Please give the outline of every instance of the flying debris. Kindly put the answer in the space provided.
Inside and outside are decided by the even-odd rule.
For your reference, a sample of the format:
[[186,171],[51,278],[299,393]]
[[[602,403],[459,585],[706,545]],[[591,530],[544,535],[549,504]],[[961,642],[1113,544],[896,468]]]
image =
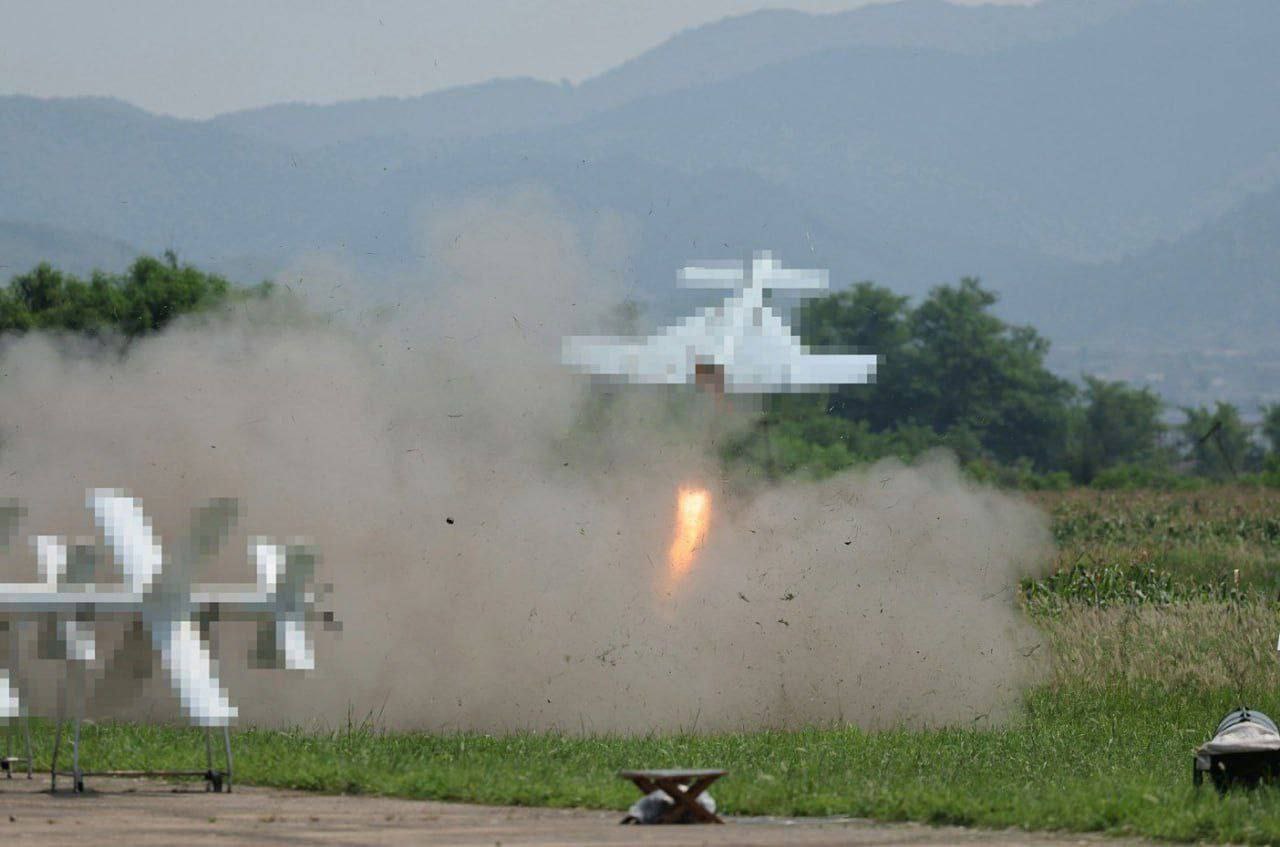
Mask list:
[[[97,549],[94,545],[69,545],[63,537],[43,535],[32,538],[42,582],[0,584],[0,617],[7,619],[10,645],[10,670],[0,669],[0,723],[25,715],[16,679],[17,639],[20,626],[29,621],[39,624],[38,649],[40,657],[64,659],[76,695],[70,698],[59,697],[58,734],[54,749],[53,781],[59,774],[56,763],[65,699],[76,701],[73,777],[77,790],[84,790],[78,758],[79,723],[83,716],[87,670],[100,665],[96,625],[105,619],[130,621],[156,654],[189,722],[208,729],[222,728],[226,742],[227,770],[187,773],[205,777],[220,791],[224,777],[230,787],[230,744],[228,730],[238,712],[217,676],[211,624],[226,620],[255,620],[259,625],[257,648],[253,656],[262,666],[309,671],[315,667],[314,646],[306,625],[316,618],[317,593],[312,583],[316,552],[301,544],[281,545],[262,537],[250,539],[249,554],[257,569],[256,584],[204,586],[191,583],[196,564],[214,555],[239,513],[235,499],[217,499],[194,511],[190,537],[171,551],[165,551],[139,500],[115,489],[89,490],[86,504],[125,577],[122,584],[103,584],[96,579]],[[21,512],[16,503],[0,504],[0,525],[14,529]],[[106,668],[119,664],[131,641],[126,638],[113,656],[105,657]],[[322,616],[328,628],[338,628],[330,613]]]
[[610,382],[650,384],[697,384],[719,393],[744,394],[820,392],[839,385],[874,382],[879,357],[871,354],[811,353],[773,309],[763,303],[767,291],[784,290],[812,293],[828,289],[828,273],[822,270],[783,269],[769,251],[760,251],[749,263],[721,262],[685,267],[677,275],[684,288],[730,288],[735,290],[721,305],[702,309],[649,337],[576,336],[563,338],[562,362],[571,369]]

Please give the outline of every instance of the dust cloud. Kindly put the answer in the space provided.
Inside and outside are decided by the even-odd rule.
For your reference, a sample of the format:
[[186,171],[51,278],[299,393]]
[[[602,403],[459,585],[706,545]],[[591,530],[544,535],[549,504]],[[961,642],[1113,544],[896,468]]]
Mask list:
[[[711,443],[749,418],[749,412],[718,413],[706,397],[685,398],[686,414],[673,424],[662,396],[618,391],[609,405],[557,364],[561,334],[599,329],[623,288],[609,261],[624,240],[615,229],[576,233],[544,196],[521,194],[466,205],[434,220],[426,237],[433,263],[418,294],[379,314],[314,318],[286,303],[243,305],[233,315],[181,324],[115,358],[79,355],[64,342],[33,335],[10,344],[0,358],[0,495],[22,497],[29,510],[23,533],[94,534],[83,504],[86,487],[126,487],[141,497],[165,540],[184,534],[189,508],[212,496],[240,496],[246,513],[207,577],[254,579],[244,548],[246,535],[308,536],[324,553],[320,577],[336,584],[331,606],[346,627],[340,635],[318,633],[318,671],[307,676],[247,668],[252,625],[223,624],[220,673],[246,723],[334,727],[366,720],[389,728],[594,731],[715,730],[844,721],[872,727],[1000,720],[1035,670],[1037,635],[1022,623],[1013,600],[1017,577],[1042,564],[1049,542],[1045,520],[1030,504],[963,481],[950,459],[934,455],[912,466],[887,461],[825,481],[764,485],[722,476]],[[709,533],[684,580],[672,583],[666,565],[680,485],[707,487],[712,501]],[[158,674],[131,714],[171,720],[178,714]],[[5,578],[34,579],[34,558],[20,546],[2,562]]]

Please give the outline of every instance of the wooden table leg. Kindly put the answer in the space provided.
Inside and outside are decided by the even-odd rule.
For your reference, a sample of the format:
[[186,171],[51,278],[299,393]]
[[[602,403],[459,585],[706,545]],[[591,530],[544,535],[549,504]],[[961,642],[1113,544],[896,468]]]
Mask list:
[[663,815],[662,822],[669,822],[677,819],[687,812],[695,819],[703,823],[724,824],[723,820],[697,802],[697,797],[705,791],[718,777],[713,776],[702,778],[693,783],[688,789],[684,789],[676,780],[657,780],[658,785],[674,802],[673,808]]
[[633,783],[643,794],[647,795],[655,791],[660,790],[658,786],[645,777],[637,776],[632,778]]

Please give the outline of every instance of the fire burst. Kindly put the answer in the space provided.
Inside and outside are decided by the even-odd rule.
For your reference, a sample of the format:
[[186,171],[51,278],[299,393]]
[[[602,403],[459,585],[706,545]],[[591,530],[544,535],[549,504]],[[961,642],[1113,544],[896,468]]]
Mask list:
[[706,489],[681,487],[678,491],[677,517],[674,538],[668,553],[668,571],[669,581],[674,582],[680,579],[692,565],[697,551],[701,548],[706,536],[709,522],[711,501],[710,494]]

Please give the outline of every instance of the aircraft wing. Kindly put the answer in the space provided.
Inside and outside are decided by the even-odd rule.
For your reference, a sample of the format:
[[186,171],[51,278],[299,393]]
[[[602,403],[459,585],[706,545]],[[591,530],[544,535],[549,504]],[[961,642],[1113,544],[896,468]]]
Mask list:
[[137,593],[146,593],[162,570],[163,555],[160,544],[139,502],[114,489],[97,489],[90,493],[90,504],[96,520],[122,567],[130,590]]
[[162,666],[179,696],[183,713],[198,726],[220,727],[229,725],[237,716],[237,709],[230,704],[226,691],[220,684],[213,670],[211,656],[200,636],[199,627],[192,620],[161,620],[148,623],[153,645],[160,654]]
[[313,670],[315,666],[314,649],[305,629],[306,621],[302,614],[294,612],[281,617],[276,623],[277,635],[277,644],[281,645],[285,668],[289,670]]
[[[17,689],[11,683],[7,670],[0,669],[0,721],[5,721],[19,717],[21,712],[19,695]],[[10,638],[15,637],[11,633]]]
[[694,356],[691,347],[680,340],[669,336],[657,336],[639,340],[621,339],[604,336],[565,337],[562,354],[563,363],[581,373],[622,381],[650,384],[684,384],[692,381]]
[[877,355],[858,355],[804,354],[791,359],[789,377],[782,390],[801,391],[812,391],[821,386],[834,386],[874,382],[878,360]]

